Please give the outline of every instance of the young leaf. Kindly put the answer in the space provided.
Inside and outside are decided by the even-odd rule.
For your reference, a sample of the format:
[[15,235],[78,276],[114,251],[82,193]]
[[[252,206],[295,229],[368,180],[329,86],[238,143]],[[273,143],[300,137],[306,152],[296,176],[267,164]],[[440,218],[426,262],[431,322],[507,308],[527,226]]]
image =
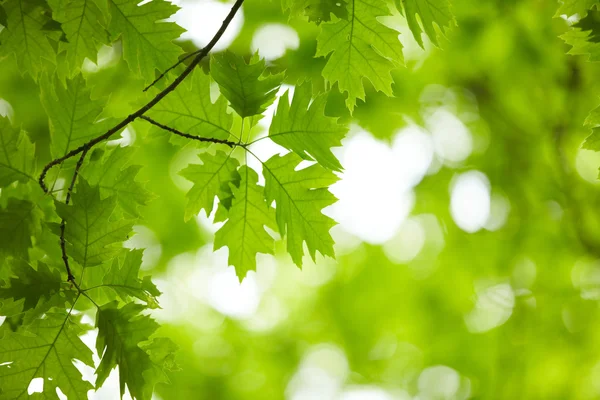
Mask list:
[[50,38],[57,39],[60,33],[44,30],[44,26],[48,21],[41,2],[31,2],[19,0],[9,0],[4,3],[6,14],[6,27],[0,33],[0,59],[12,54],[14,54],[21,73],[29,73],[35,80],[48,62],[55,64],[56,54],[48,39]]
[[233,193],[233,201],[229,213],[229,217],[227,221],[215,234],[214,246],[215,250],[225,246],[229,247],[229,264],[235,267],[238,278],[242,281],[249,270],[256,270],[256,253],[273,254],[273,238],[264,230],[265,225],[276,230],[274,211],[265,201],[264,188],[257,184],[258,176],[255,171],[245,165],[240,167],[239,172],[241,179],[239,187],[231,186]]
[[235,183],[239,181],[239,175],[237,171],[239,164],[237,160],[231,157],[231,152],[227,153],[217,150],[214,155],[207,152],[198,155],[203,164],[191,164],[180,172],[183,177],[195,184],[186,195],[188,199],[185,210],[185,221],[198,214],[203,208],[206,212],[207,216],[211,214],[213,208],[215,196],[218,196],[221,202],[231,202],[231,189],[230,184]]
[[163,0],[153,0],[138,6],[139,0],[109,0],[109,9],[111,18],[108,29],[113,39],[120,37],[123,43],[123,57],[128,64],[131,71],[135,74],[144,78],[147,83],[155,79],[155,70],[164,71],[178,61],[178,57],[182,52],[181,48],[172,42],[181,35],[184,30],[173,22],[164,22],[180,8],[175,5]]
[[202,137],[222,139],[228,139],[233,120],[233,116],[227,112],[227,100],[221,96],[213,104],[210,95],[210,78],[200,70],[196,70],[191,77],[168,96],[151,110],[148,115],[156,121],[185,133]]
[[223,94],[229,101],[233,109],[242,117],[247,117],[263,113],[273,101],[283,78],[283,74],[271,75],[265,73],[265,61],[256,54],[252,57],[249,63],[245,62],[243,58],[229,51],[221,53],[211,57],[211,75],[218,84]]
[[117,245],[125,240],[132,229],[132,221],[122,218],[110,220],[116,205],[116,200],[114,196],[101,200],[98,187],[91,187],[85,180],[80,179],[72,198],[72,205],[67,205],[57,201],[56,206],[57,214],[66,221],[65,238],[69,244],[68,249],[68,254],[85,268],[97,265],[112,258],[121,251],[121,247]]
[[309,21],[318,24],[330,21],[332,14],[341,19],[347,19],[348,17],[347,0],[284,0],[282,5],[284,9],[289,9],[292,15],[299,15],[303,14],[307,17]]
[[585,17],[588,11],[593,5],[598,3],[598,0],[561,0],[562,3],[555,15],[555,17],[559,17],[562,15],[566,15],[568,18],[576,14],[581,18]]
[[[139,343],[148,341],[150,336],[157,330],[158,324],[147,316],[138,314],[145,308],[140,304],[130,303],[119,309],[116,301],[103,306],[98,310],[97,318],[98,335],[96,345],[98,353],[104,355],[96,371],[97,377],[97,386],[102,386],[112,369],[118,365],[121,397],[124,395],[126,385],[133,399],[144,400],[150,400],[154,385],[160,382],[167,382],[167,377],[163,369],[169,367],[171,363],[164,364],[173,356],[169,356],[174,350],[174,345],[167,339],[156,340],[142,348]],[[149,347],[148,351],[144,350]]]
[[17,258],[28,259],[28,250],[32,245],[31,237],[38,231],[41,217],[41,213],[34,204],[28,201],[10,198],[5,209],[0,209],[0,257],[12,256]]
[[135,179],[141,167],[140,165],[127,165],[134,151],[131,147],[116,147],[105,154],[101,161],[87,164],[81,173],[91,186],[99,186],[101,197],[106,198],[112,196],[116,196],[117,202],[121,209],[130,215],[135,217],[139,216],[138,208],[145,205],[152,199],[152,195]]
[[290,106],[287,91],[279,100],[278,107],[271,124],[268,136],[276,143],[294,152],[305,160],[315,160],[325,167],[337,171],[343,168],[329,148],[339,146],[348,128],[344,125],[338,124],[336,118],[326,117],[324,114],[326,95],[320,95],[311,103],[311,91],[309,85],[304,85],[296,88],[291,106]]
[[158,308],[158,303],[156,299],[161,293],[151,281],[149,277],[145,277],[143,280],[139,279],[139,272],[142,261],[142,250],[134,250],[127,253],[121,264],[117,259],[114,260],[111,268],[105,276],[102,286],[113,290],[122,300],[127,301],[130,297],[134,297],[146,302],[149,308]]
[[86,82],[81,74],[74,78],[66,81],[66,87],[60,82],[58,78],[41,80],[41,100],[50,121],[51,139],[51,152],[54,157],[60,157],[83,144],[92,138],[100,135],[114,125],[114,119],[105,119],[98,122],[98,118],[104,108],[104,101],[90,99],[90,91],[86,86]]
[[66,59],[71,77],[79,71],[83,64],[84,59],[87,58],[96,64],[97,60],[97,55],[99,47],[103,44],[109,44],[108,32],[105,30],[106,25],[105,16],[94,0],[48,0],[48,4],[53,10],[52,15],[53,19],[61,24],[63,30],[66,36],[66,41],[59,41],[59,50],[66,53]]
[[75,358],[90,367],[94,366],[91,350],[83,343],[79,337],[85,330],[65,309],[46,313],[44,318],[35,320],[32,324],[27,327],[27,333],[13,332],[5,325],[0,328],[0,378],[1,386],[0,399],[22,399],[29,398],[27,390],[33,378],[44,378],[44,394],[50,398],[56,398],[56,387],[60,388],[68,399],[87,399],[87,392],[94,387],[88,382],[83,380],[81,374],[72,362]]
[[0,116],[0,188],[6,187],[16,181],[22,182],[35,181],[34,175],[35,173],[35,147],[30,141],[25,132],[15,128],[11,124],[8,118]]
[[407,21],[415,39],[420,46],[423,47],[422,30],[417,19],[417,14],[420,18],[423,29],[433,44],[438,45],[437,34],[434,24],[438,26],[442,32],[454,24],[454,17],[451,11],[449,0],[402,0]]
[[385,16],[390,14],[387,4],[381,0],[353,0],[349,6],[349,20],[335,19],[328,23],[321,24],[321,31],[317,39],[317,57],[324,57],[331,54],[322,73],[324,78],[332,83],[337,83],[340,91],[349,93],[345,103],[352,113],[356,103],[356,99],[365,99],[365,93],[362,79],[366,78],[371,82],[376,90],[384,92],[388,96],[392,95],[392,86],[393,81],[390,73],[402,58],[402,47],[398,38],[398,32],[380,23],[376,17]]
[[314,261],[317,250],[323,255],[334,257],[333,240],[329,231],[335,224],[332,219],[322,214],[321,210],[334,203],[337,199],[328,191],[327,187],[337,181],[337,177],[331,172],[317,164],[298,171],[295,170],[302,159],[292,152],[282,157],[277,154],[263,164],[263,174],[266,180],[266,197],[268,203],[276,201],[276,216],[280,233],[287,236],[287,249],[296,265],[302,266],[303,245],[305,241],[310,254]]

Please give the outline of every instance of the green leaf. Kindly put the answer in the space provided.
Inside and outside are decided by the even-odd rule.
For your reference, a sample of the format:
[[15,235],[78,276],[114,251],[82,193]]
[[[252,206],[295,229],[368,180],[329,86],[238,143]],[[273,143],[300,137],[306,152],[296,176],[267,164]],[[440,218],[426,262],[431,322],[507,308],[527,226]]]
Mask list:
[[0,4],[0,25],[7,27],[7,15],[3,5]]
[[27,327],[27,332],[11,332],[5,324],[0,329],[0,378],[1,386],[0,399],[22,399],[29,398],[27,390],[31,380],[38,377],[44,379],[44,395],[49,396],[56,395],[55,387],[59,388],[70,399],[87,399],[87,392],[94,387],[88,382],[83,380],[81,374],[71,361],[76,359],[93,368],[92,351],[78,338],[85,330],[73,315],[63,309],[46,313],[43,319],[37,319]]
[[35,80],[48,63],[55,64],[56,60],[56,54],[48,39],[49,38],[57,40],[60,34],[59,32],[51,32],[44,29],[45,25],[49,20],[45,13],[45,8],[41,2],[16,0],[9,0],[4,3],[4,8],[6,12],[6,26],[0,33],[0,58],[14,54],[21,73],[29,73]]
[[86,82],[81,74],[74,78],[66,81],[66,87],[61,83],[58,78],[41,80],[41,100],[50,121],[51,141],[51,150],[53,157],[61,157],[70,151],[82,145],[91,139],[104,133],[114,125],[114,120],[106,119],[99,121],[99,117],[106,101],[90,99],[90,91],[86,86]]
[[53,11],[52,13],[53,19],[61,23],[62,29],[66,36],[66,40],[59,43],[59,50],[66,53],[66,59],[71,77],[81,70],[85,57],[97,64],[97,54],[101,45],[110,43],[106,26],[106,21],[105,16],[94,0],[47,0]]
[[72,198],[72,205],[67,205],[60,202],[55,202],[58,215],[66,221],[65,238],[69,244],[67,253],[84,268],[94,266],[112,258],[122,250],[120,243],[126,240],[132,229],[132,221],[116,217],[111,220],[116,204],[116,200],[114,196],[101,200],[98,187],[91,187],[85,180],[80,179]]
[[119,366],[119,375],[121,396],[123,396],[126,386],[134,399],[147,400],[151,399],[153,387],[156,383],[169,381],[163,369],[168,369],[172,364],[172,357],[175,347],[168,339],[155,340],[150,343],[146,343],[159,326],[148,316],[138,314],[145,308],[140,304],[130,303],[119,309],[116,301],[103,306],[98,310],[97,317],[98,336],[96,346],[98,353],[104,355],[96,372],[98,377],[96,385],[101,387],[113,368]]
[[395,69],[403,58],[401,44],[398,38],[398,32],[380,23],[376,17],[386,16],[390,14],[387,4],[381,0],[353,0],[349,6],[349,20],[334,19],[329,23],[321,24],[321,31],[317,39],[317,57],[324,57],[331,54],[322,72],[324,78],[331,83],[337,83],[341,92],[348,92],[346,104],[352,113],[357,99],[365,100],[365,92],[362,79],[367,78],[376,90],[384,92],[388,96],[392,95],[392,83],[391,70]]
[[195,184],[186,195],[188,199],[185,210],[185,221],[198,214],[203,208],[206,212],[208,217],[213,209],[215,195],[218,196],[221,202],[230,202],[232,197],[230,184],[239,182],[239,176],[237,169],[239,164],[236,159],[231,157],[232,152],[226,153],[217,149],[214,155],[207,152],[198,155],[203,164],[191,164],[180,172],[183,177]]
[[215,250],[225,246],[229,247],[229,265],[235,266],[238,279],[243,280],[249,270],[256,270],[256,253],[273,254],[273,238],[264,230],[265,225],[276,230],[274,210],[265,202],[264,187],[257,185],[258,177],[255,171],[245,165],[240,167],[239,172],[241,179],[239,187],[231,186],[233,193],[233,201],[229,213],[227,222],[215,233],[214,246]]
[[585,126],[592,128],[592,134],[587,137],[583,143],[582,148],[596,151],[600,151],[600,107],[598,107],[593,110],[589,114],[584,123]]
[[109,0],[109,9],[111,18],[108,29],[113,39],[121,38],[123,45],[123,57],[133,73],[144,78],[147,83],[154,80],[156,70],[164,71],[177,62],[182,49],[172,42],[179,37],[184,30],[175,23],[164,21],[173,15],[179,8],[175,5],[163,0],[152,0],[141,5],[138,0]]
[[[441,33],[450,28],[455,22],[451,9],[449,0],[402,0],[407,21],[415,39],[422,48],[423,46],[423,41],[421,36],[423,31],[425,32],[433,44],[438,45],[437,37],[437,33],[435,29],[436,24],[439,28]],[[417,19],[418,14],[422,25],[422,29]]]
[[37,271],[26,262],[21,260],[12,263],[11,267],[12,275],[6,286],[0,287],[0,298],[6,299],[23,300],[23,312],[36,307],[38,303],[47,301],[49,298],[60,290],[62,280],[59,272],[51,270],[43,263],[38,263]]
[[99,186],[102,199],[112,196],[116,196],[117,202],[121,209],[130,215],[135,217],[139,216],[139,207],[144,206],[153,198],[152,194],[149,192],[135,179],[141,167],[140,165],[128,165],[134,151],[132,147],[116,147],[108,152],[101,160],[87,164],[81,173],[91,186]]
[[111,268],[104,278],[102,286],[113,290],[123,301],[127,301],[130,297],[134,297],[146,302],[148,307],[153,308],[158,308],[158,303],[156,299],[161,293],[151,281],[148,276],[143,279],[139,279],[139,273],[142,261],[142,256],[143,252],[140,250],[134,250],[127,253],[121,264],[117,259],[114,260]]
[[598,3],[598,0],[562,0],[562,3],[555,15],[556,18],[562,15],[566,15],[568,17],[578,14],[581,19],[586,15],[588,10],[594,5]]
[[0,257],[12,256],[17,258],[28,259],[28,250],[32,245],[31,237],[35,235],[40,229],[40,220],[42,215],[41,211],[36,208],[36,205],[28,201],[11,198],[9,198],[6,208],[0,210]]
[[0,188],[6,187],[16,181],[25,183],[30,180],[36,181],[33,175],[35,174],[35,148],[24,131],[14,128],[8,118],[0,116]]
[[347,19],[348,15],[347,0],[283,0],[283,8],[290,11],[291,15],[299,15],[303,14],[307,17],[309,21],[318,24],[330,21],[332,14],[341,19]]
[[303,245],[305,241],[309,252],[314,261],[317,251],[326,256],[334,257],[333,240],[329,231],[335,224],[332,219],[322,214],[321,210],[338,200],[328,191],[328,186],[337,181],[337,177],[330,171],[317,164],[297,171],[295,170],[301,161],[300,157],[292,152],[282,157],[277,154],[263,164],[263,174],[266,180],[266,197],[268,203],[276,201],[276,216],[280,233],[287,236],[287,249],[296,265],[302,266]]
[[566,43],[572,47],[568,52],[568,54],[577,55],[586,55],[590,61],[600,61],[600,11],[596,10],[590,10],[584,18],[574,25],[571,29],[561,36],[561,37]]
[[227,112],[227,100],[220,95],[214,104],[210,96],[210,78],[200,70],[196,70],[191,77],[180,85],[162,101],[152,108],[148,113],[150,117],[163,124],[183,132],[200,137],[223,139],[228,139],[233,121],[233,116]]
[[277,110],[272,121],[269,132],[269,137],[276,143],[294,152],[305,160],[315,160],[325,167],[337,171],[343,168],[329,148],[341,145],[341,140],[347,131],[347,126],[338,124],[336,118],[326,117],[324,113],[326,102],[326,95],[319,95],[311,104],[311,91],[309,85],[304,85],[296,88],[291,106],[290,106],[287,92],[280,98]]
[[274,100],[278,89],[283,78],[283,74],[271,75],[265,72],[265,61],[259,58],[257,52],[251,59],[249,63],[245,62],[243,58],[229,51],[211,56],[211,75],[218,84],[222,93],[229,101],[233,109],[242,117],[247,117],[263,113]]

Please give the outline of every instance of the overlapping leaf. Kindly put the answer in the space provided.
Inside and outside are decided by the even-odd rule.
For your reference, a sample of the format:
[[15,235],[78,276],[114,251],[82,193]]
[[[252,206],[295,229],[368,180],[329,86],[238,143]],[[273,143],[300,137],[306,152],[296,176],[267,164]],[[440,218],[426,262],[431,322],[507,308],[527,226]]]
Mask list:
[[109,9],[111,17],[108,29],[113,39],[121,38],[123,45],[123,57],[133,73],[142,77],[147,82],[154,80],[155,70],[164,71],[178,61],[178,57],[182,52],[181,48],[172,42],[181,35],[184,30],[175,23],[164,21],[177,11],[178,7],[171,3],[164,0],[152,0],[139,6],[138,0],[109,0]]
[[387,4],[381,0],[353,0],[349,5],[349,11],[348,20],[335,19],[328,23],[321,24],[321,31],[317,39],[317,57],[324,57],[331,54],[323,71],[323,77],[332,84],[337,83],[340,91],[347,93],[346,105],[352,112],[356,104],[357,99],[365,100],[365,92],[363,84],[363,78],[368,79],[376,90],[381,91],[391,97],[393,82],[390,71],[398,66],[398,62],[403,59],[402,52],[402,47],[398,38],[398,32],[380,23],[376,18],[390,14]]
[[55,311],[46,313],[44,318],[35,320],[32,324],[27,327],[27,333],[13,332],[5,325],[0,328],[0,380],[1,384],[0,399],[24,399],[29,398],[27,390],[33,378],[44,378],[44,395],[48,398],[56,398],[56,386],[70,399],[87,399],[87,392],[94,387],[88,382],[83,380],[81,374],[72,362],[75,358],[90,367],[94,366],[91,350],[83,343],[79,337],[84,331],[81,324],[65,310],[54,309]]
[[145,302],[151,308],[157,308],[158,304],[156,299],[161,293],[151,281],[148,276],[143,279],[139,279],[139,273],[142,261],[142,250],[134,250],[127,253],[125,257],[121,262],[115,259],[110,270],[105,276],[101,286],[114,291],[122,300],[126,301],[131,297],[137,298]]
[[322,209],[334,203],[336,199],[328,190],[329,186],[337,181],[337,177],[330,171],[317,164],[301,170],[295,171],[302,158],[293,153],[282,156],[276,155],[263,164],[263,171],[266,181],[266,195],[268,203],[276,201],[276,216],[281,236],[285,235],[287,239],[287,249],[296,265],[302,266],[303,245],[304,241],[313,260],[317,251],[324,255],[334,257],[333,246],[334,242],[329,231],[335,224],[333,220],[322,213]]
[[82,75],[66,81],[66,87],[56,78],[41,81],[41,100],[49,118],[51,131],[51,152],[54,157],[60,157],[106,131],[114,125],[114,120],[106,119],[99,121],[99,117],[103,109],[105,102],[101,100],[91,100],[90,92]]
[[576,14],[581,18],[585,17],[588,11],[594,4],[598,4],[598,0],[562,0],[561,5],[558,9],[555,16],[558,17],[562,15],[567,15],[565,16],[570,17]]
[[114,257],[121,249],[120,243],[125,241],[132,229],[132,221],[124,218],[111,218],[116,205],[116,198],[112,196],[101,200],[98,187],[92,187],[81,178],[72,197],[72,204],[68,205],[57,201],[56,206],[57,214],[66,221],[65,238],[69,244],[68,249],[68,254],[85,268],[97,265]]
[[135,151],[130,147],[117,147],[109,151],[100,161],[90,163],[82,170],[82,176],[87,180],[90,185],[99,187],[101,196],[103,198],[115,196],[118,204],[126,213],[135,217],[139,216],[139,208],[146,205],[153,196],[135,179],[141,167],[140,165],[129,165],[129,161]]
[[123,395],[126,386],[133,398],[140,400],[149,400],[152,395],[153,388],[156,383],[168,381],[164,369],[172,366],[172,356],[175,346],[167,339],[156,339],[149,343],[145,343],[156,330],[158,326],[150,317],[139,314],[145,307],[131,302],[119,309],[116,301],[103,306],[98,310],[97,317],[98,336],[96,346],[98,353],[104,355],[96,371],[98,387],[103,384],[113,368],[119,366],[119,376],[121,396]]
[[230,208],[227,222],[216,232],[214,246],[216,250],[226,245],[229,249],[229,264],[235,267],[238,278],[242,280],[246,275],[248,271],[256,269],[256,253],[273,254],[273,238],[265,231],[265,226],[276,229],[274,210],[265,202],[264,187],[257,185],[258,177],[255,171],[244,165],[239,170],[241,180],[238,188],[232,185],[233,201]]
[[225,98],[220,96],[214,104],[211,100],[210,93],[210,78],[200,70],[196,70],[188,80],[184,82],[173,92],[151,110],[147,115],[159,122],[170,127],[189,134],[203,137],[225,139],[229,137],[233,120],[233,116],[227,112],[227,102]]
[[0,258],[11,256],[24,259],[28,259],[28,250],[32,245],[32,238],[40,229],[41,212],[37,209],[35,204],[25,200],[10,198],[5,209],[0,209]]
[[325,167],[334,170],[342,170],[341,165],[329,148],[341,145],[341,140],[347,131],[347,127],[337,123],[337,119],[324,116],[326,96],[320,95],[311,104],[311,91],[307,84],[296,89],[291,106],[290,106],[287,92],[281,97],[270,127],[269,136],[274,142],[294,152],[301,157],[308,160],[315,160]]
[[95,0],[48,0],[48,3],[52,9],[52,16],[55,21],[59,22],[66,36],[66,41],[59,42],[59,50],[66,52],[66,60],[71,76],[77,73],[80,69],[86,57],[93,62],[96,62],[98,49],[103,44],[109,44],[108,32],[106,30],[106,19],[104,13],[96,3]]
[[5,187],[16,181],[22,182],[26,182],[30,180],[35,180],[34,176],[35,170],[35,147],[30,141],[25,132],[13,127],[8,118],[0,116],[0,188]]
[[347,19],[348,15],[347,5],[347,1],[343,0],[283,0],[283,9],[289,9],[292,15],[303,15],[307,17],[309,21],[318,24],[322,22],[326,22],[331,20],[331,14],[335,15],[338,19]]
[[49,21],[42,2],[15,0],[8,0],[3,5],[6,12],[6,21],[5,28],[0,33],[0,59],[11,54],[15,56],[19,68],[22,73],[29,73],[35,80],[45,67],[56,63],[56,54],[48,39],[58,39],[60,33],[46,30],[45,26]]
[[236,159],[231,157],[231,152],[216,151],[214,155],[207,152],[199,154],[202,164],[191,164],[180,172],[182,176],[194,183],[194,185],[186,195],[188,200],[185,211],[185,219],[188,220],[204,209],[207,215],[210,215],[213,209],[215,196],[218,196],[221,203],[231,204],[231,197],[232,197],[230,184],[234,184],[239,181],[239,175],[237,169],[239,164]]
[[39,263],[37,270],[32,267],[25,261],[14,261],[11,266],[12,275],[4,287],[0,287],[0,298],[13,300],[22,302],[22,310],[25,311],[36,307],[38,303],[47,301],[53,295],[59,291],[62,280],[58,271],[51,270],[48,266],[43,263]]
[[229,101],[233,109],[242,117],[247,117],[263,113],[273,101],[283,78],[283,74],[271,75],[265,73],[265,62],[255,54],[247,64],[241,56],[228,51],[211,57],[211,75],[218,84],[223,94]]
[[[434,45],[438,45],[436,26],[440,29],[441,34],[455,23],[449,0],[402,0],[405,15],[409,26],[416,41],[423,47],[422,32],[424,31]],[[417,19],[417,15],[420,17],[421,26]]]

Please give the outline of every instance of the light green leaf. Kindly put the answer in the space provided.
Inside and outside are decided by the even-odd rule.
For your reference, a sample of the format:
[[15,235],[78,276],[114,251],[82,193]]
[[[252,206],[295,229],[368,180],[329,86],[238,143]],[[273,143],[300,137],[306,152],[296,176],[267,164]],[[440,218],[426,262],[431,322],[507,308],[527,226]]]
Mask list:
[[365,77],[370,81],[375,89],[391,97],[393,80],[390,73],[403,58],[402,53],[402,47],[398,38],[398,32],[380,23],[376,17],[386,16],[390,14],[387,4],[381,0],[353,0],[349,5],[349,20],[334,19],[329,23],[321,24],[321,31],[317,39],[317,57],[324,57],[331,54],[322,72],[324,78],[331,83],[337,83],[341,92],[348,92],[346,104],[352,113],[358,99],[365,100],[365,90],[362,82]]
[[105,102],[101,100],[91,100],[90,91],[86,86],[86,82],[81,74],[74,78],[66,81],[66,88],[57,78],[41,80],[41,100],[49,118],[52,142],[51,149],[53,157],[60,157],[90,140],[104,133],[114,125],[114,119],[106,119],[98,121],[104,106]]
[[585,126],[592,128],[592,133],[585,140],[582,146],[585,149],[597,151],[600,151],[600,106],[592,110],[584,122]]
[[94,266],[112,258],[121,251],[121,242],[125,241],[132,230],[132,221],[122,218],[111,219],[116,205],[116,200],[114,196],[101,200],[98,187],[90,187],[85,180],[80,179],[72,198],[72,204],[68,205],[55,201],[57,213],[66,221],[65,238],[68,243],[68,254],[84,268]]
[[338,124],[336,118],[326,117],[324,113],[326,101],[326,95],[319,95],[311,104],[311,91],[309,85],[304,85],[296,88],[291,106],[290,106],[287,92],[280,98],[277,110],[272,121],[269,132],[269,137],[276,143],[294,152],[305,160],[315,160],[326,168],[339,171],[343,168],[329,148],[341,145],[341,140],[347,131],[347,126]]
[[587,15],[577,23],[568,31],[560,37],[572,47],[568,52],[568,54],[577,55],[584,55],[588,57],[589,61],[600,61],[600,11],[596,10],[590,10]]
[[[424,30],[427,35],[433,44],[438,45],[437,37],[437,33],[435,29],[436,24],[439,28],[441,33],[452,26],[455,22],[451,9],[449,0],[402,0],[406,19],[415,39],[422,48],[423,42],[421,35]],[[417,15],[420,17],[421,26],[417,19]]]
[[0,33],[0,58],[14,54],[21,73],[29,73],[35,80],[47,64],[56,64],[56,54],[47,38],[58,39],[60,33],[44,30],[45,24],[49,21],[41,2],[31,2],[19,0],[8,0],[3,5],[7,15],[6,27]]
[[28,259],[28,250],[32,245],[32,237],[39,231],[40,227],[41,211],[32,203],[28,201],[10,198],[6,208],[0,210],[0,258],[11,256],[24,259]]
[[201,137],[224,139],[228,139],[233,121],[233,116],[227,112],[227,100],[220,95],[214,104],[210,96],[210,78],[200,70],[196,70],[191,77],[180,85],[162,101],[150,110],[147,115],[161,123],[185,133]]
[[231,157],[231,152],[227,153],[217,150],[214,155],[207,152],[198,155],[203,164],[191,164],[179,173],[184,177],[195,184],[186,195],[188,199],[185,210],[185,221],[198,214],[204,208],[208,217],[211,213],[213,209],[215,195],[219,197],[220,202],[231,203],[231,197],[232,197],[230,184],[239,182],[239,176],[237,169],[239,164],[236,159]]
[[81,374],[72,362],[75,358],[90,367],[94,366],[91,350],[78,337],[85,331],[75,317],[70,315],[65,309],[46,313],[43,319],[37,319],[27,327],[27,332],[12,332],[7,325],[0,327],[0,378],[1,386],[0,399],[24,399],[29,398],[27,390],[32,379],[40,377],[44,379],[44,390],[45,396],[52,396],[52,391],[56,395],[55,387],[59,388],[70,399],[87,399],[87,392],[94,387],[88,382],[83,380]]
[[109,9],[111,18],[108,29],[113,39],[121,38],[123,45],[123,57],[128,64],[131,71],[135,74],[144,78],[147,83],[154,80],[156,70],[164,71],[177,62],[182,49],[172,42],[179,37],[184,30],[175,23],[164,21],[173,15],[179,8],[172,3],[162,0],[152,0],[141,5],[138,0],[109,0]]
[[139,273],[142,261],[142,250],[134,250],[127,253],[124,259],[120,262],[116,259],[114,260],[111,268],[105,276],[101,286],[113,290],[123,301],[127,301],[130,297],[134,297],[146,302],[148,307],[153,308],[158,308],[158,303],[156,299],[161,293],[151,281],[147,275],[143,280],[139,278]]
[[558,17],[562,15],[566,15],[568,17],[578,14],[580,18],[584,18],[588,11],[594,4],[598,4],[598,0],[563,0],[561,5],[556,12],[555,17]]
[[331,19],[331,14],[335,15],[338,19],[347,19],[348,15],[347,0],[284,0],[282,5],[285,10],[289,10],[291,15],[299,15],[303,14],[307,17],[309,21],[318,24],[332,20]]
[[34,177],[35,171],[35,147],[30,141],[26,133],[12,126],[8,118],[0,116],[0,188],[6,187],[16,181],[25,183],[29,181],[37,181]]
[[[103,306],[98,310],[97,317],[98,336],[96,346],[98,353],[104,355],[96,372],[98,377],[96,385],[101,386],[105,381],[113,368],[119,366],[119,375],[121,396],[123,396],[126,386],[134,399],[143,400],[150,400],[155,383],[169,381],[164,370],[170,368],[172,364],[172,354],[176,347],[167,339],[154,340],[148,344],[149,337],[156,331],[158,324],[147,316],[138,314],[146,307],[131,302],[119,309],[116,301]],[[144,349],[139,345],[143,343]]]
[[333,240],[329,231],[335,224],[332,219],[322,214],[321,210],[338,200],[328,191],[328,186],[337,181],[337,177],[330,171],[317,164],[298,171],[294,170],[301,161],[300,157],[292,152],[282,157],[277,154],[263,164],[263,174],[266,180],[266,197],[268,203],[276,201],[276,216],[281,236],[287,236],[287,249],[296,265],[302,266],[303,245],[305,241],[309,252],[314,261],[317,251],[326,256],[334,257]]
[[278,89],[283,78],[283,74],[271,75],[265,72],[265,61],[255,54],[247,64],[242,57],[229,51],[211,56],[211,75],[218,84],[222,93],[229,101],[233,109],[242,117],[247,117],[263,113],[274,100]]
[[104,13],[98,6],[94,0],[48,0],[48,4],[53,10],[52,15],[54,20],[60,23],[66,36],[66,40],[59,43],[59,50],[66,53],[66,60],[69,68],[70,76],[74,76],[81,68],[86,57],[96,64],[97,60],[97,54],[99,49],[102,44],[108,45],[110,43],[106,26],[106,21]]
[[135,217],[139,216],[139,206],[145,206],[154,196],[149,192],[135,179],[141,167],[140,165],[128,165],[134,151],[132,147],[117,147],[104,154],[102,159],[97,161],[88,163],[81,173],[91,186],[99,186],[102,199],[112,196],[116,196],[118,205],[128,214]]
[[256,270],[256,253],[273,254],[273,238],[264,230],[265,225],[276,230],[274,210],[265,202],[264,187],[257,185],[258,177],[255,171],[245,165],[240,167],[239,172],[241,179],[239,187],[231,186],[233,193],[233,201],[230,208],[227,222],[216,232],[214,244],[215,250],[225,246],[229,247],[229,265],[236,267],[236,273],[241,282],[249,270]]

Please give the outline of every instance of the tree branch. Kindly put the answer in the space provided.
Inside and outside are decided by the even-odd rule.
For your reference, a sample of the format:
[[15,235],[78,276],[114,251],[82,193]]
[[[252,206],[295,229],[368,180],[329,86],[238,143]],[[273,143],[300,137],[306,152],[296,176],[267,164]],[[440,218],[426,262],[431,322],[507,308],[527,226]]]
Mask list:
[[[71,270],[69,263],[68,256],[66,250],[65,231],[66,225],[66,221],[62,219],[60,227],[60,245],[62,254],[62,258],[66,269],[68,278],[67,280],[75,284],[75,278]],[[76,165],[74,173],[66,194],[65,204],[69,204],[76,180],[86,155],[89,149],[85,149],[82,153]]]
[[45,184],[45,177],[51,168],[80,153],[89,151],[95,145],[111,137],[136,119],[141,116],[162,100],[166,95],[175,90],[200,62],[212,49],[221,37],[225,31],[242,4],[244,0],[236,0],[229,13],[223,22],[220,28],[207,45],[199,51],[192,61],[180,75],[170,84],[145,105],[116,125],[105,133],[89,141],[64,155],[49,162],[43,169],[39,178],[39,184],[43,191],[47,193],[48,189]]
[[238,143],[226,140],[213,138],[209,138],[201,137],[182,132],[178,130],[165,125],[158,122],[144,115],[138,117],[150,123],[174,134],[180,136],[193,140],[204,142],[208,142],[229,145],[227,146],[233,147],[237,146]]
[[159,81],[168,73],[174,69],[186,60],[202,51],[202,49],[200,49],[188,54],[182,58],[176,63],[163,72],[150,84],[143,89],[143,92],[145,92],[155,85],[158,81]]

